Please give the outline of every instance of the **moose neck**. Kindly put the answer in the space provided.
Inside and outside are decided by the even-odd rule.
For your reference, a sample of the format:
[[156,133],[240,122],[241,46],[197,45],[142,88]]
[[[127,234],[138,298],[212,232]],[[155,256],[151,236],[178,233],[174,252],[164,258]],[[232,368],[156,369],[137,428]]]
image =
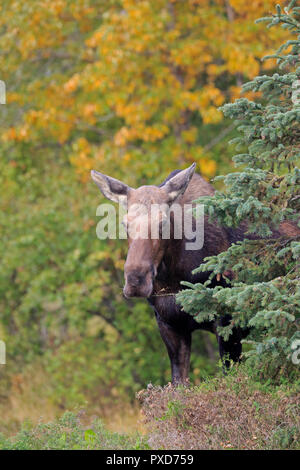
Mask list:
[[157,280],[160,287],[165,282],[169,284],[177,283],[183,273],[182,271],[183,263],[183,248],[185,243],[185,239],[174,239],[173,227],[171,223],[171,236],[169,240],[166,240],[166,244],[163,257],[161,262],[158,268]]

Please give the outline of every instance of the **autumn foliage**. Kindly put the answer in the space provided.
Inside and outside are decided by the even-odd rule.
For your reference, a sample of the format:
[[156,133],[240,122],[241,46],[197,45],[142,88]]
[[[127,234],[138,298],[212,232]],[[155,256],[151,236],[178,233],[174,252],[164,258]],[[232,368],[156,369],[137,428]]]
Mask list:
[[242,82],[256,76],[262,66],[260,59],[278,44],[283,33],[273,30],[269,32],[254,23],[255,19],[273,10],[275,2],[270,0],[257,0],[253,3],[242,0],[196,0],[116,1],[91,0],[72,2],[62,0],[26,1],[2,1],[0,23],[2,27],[0,66],[8,86],[8,101],[11,111],[1,138],[9,147],[24,143],[31,148],[57,148],[70,158],[83,180],[87,180],[88,170],[94,166],[111,173],[127,173],[127,168],[131,167],[129,183],[133,184],[137,178],[146,180],[188,161],[197,161],[204,176],[211,177],[217,172],[216,162],[199,135],[199,126],[215,124],[223,119],[218,107],[238,96]]

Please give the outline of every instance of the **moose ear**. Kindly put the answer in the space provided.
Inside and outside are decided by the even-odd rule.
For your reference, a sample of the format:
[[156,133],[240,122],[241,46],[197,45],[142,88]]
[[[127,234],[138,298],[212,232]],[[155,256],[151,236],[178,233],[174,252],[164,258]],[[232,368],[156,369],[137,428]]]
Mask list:
[[125,207],[127,207],[127,196],[131,188],[125,184],[116,179],[103,174],[94,170],[91,171],[91,176],[93,180],[99,188],[104,196],[108,199],[114,202],[120,203]]
[[174,176],[167,180],[163,187],[164,191],[167,192],[169,199],[170,203],[174,202],[176,198],[177,198],[184,193],[195,171],[196,163],[193,163],[190,167],[186,169],[181,171]]

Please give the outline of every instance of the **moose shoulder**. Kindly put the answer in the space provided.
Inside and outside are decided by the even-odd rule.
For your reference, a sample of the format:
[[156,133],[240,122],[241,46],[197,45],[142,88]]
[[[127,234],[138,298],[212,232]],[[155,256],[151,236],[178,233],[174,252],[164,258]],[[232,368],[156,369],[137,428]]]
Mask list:
[[[200,265],[207,256],[216,255],[225,250],[234,242],[244,238],[245,226],[235,230],[222,228],[216,224],[211,224],[205,216],[202,245],[197,249],[188,249],[188,242],[182,222],[185,207],[201,196],[214,195],[214,188],[199,175],[194,173],[195,163],[189,168],[172,172],[160,186],[144,186],[134,189],[115,179],[92,170],[92,178],[106,198],[123,205],[128,209],[124,221],[128,236],[128,252],[124,270],[125,283],[123,291],[125,297],[146,297],[153,308],[161,336],[166,346],[171,362],[173,384],[188,382],[192,331],[203,328],[216,334],[221,358],[225,356],[236,362],[240,359],[242,331],[236,328],[227,342],[216,333],[216,322],[198,323],[175,303],[175,295],[182,287],[180,281],[205,282],[210,273],[192,274],[192,270]],[[153,220],[153,207],[160,207],[159,211],[155,213],[155,221],[158,227],[157,236],[153,236],[151,229]],[[220,321],[224,326],[231,319],[225,316]],[[169,236],[162,236],[168,222]],[[223,284],[224,280],[214,280],[215,284]],[[192,218],[192,224],[195,229],[196,220]],[[172,210],[176,206],[177,210]]]

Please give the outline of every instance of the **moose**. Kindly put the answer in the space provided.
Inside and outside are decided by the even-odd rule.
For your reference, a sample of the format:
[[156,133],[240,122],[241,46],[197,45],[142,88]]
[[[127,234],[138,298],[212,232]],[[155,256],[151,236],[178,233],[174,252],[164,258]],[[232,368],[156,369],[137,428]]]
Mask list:
[[[214,189],[206,180],[195,172],[195,163],[186,169],[173,171],[159,186],[147,185],[134,189],[116,179],[93,170],[90,175],[105,197],[127,207],[127,212],[123,221],[128,233],[128,253],[124,268],[125,285],[123,291],[125,298],[136,297],[145,297],[154,310],[157,323],[171,362],[172,384],[186,384],[189,380],[189,374],[191,343],[191,335],[194,330],[202,329],[215,333],[218,343],[220,356],[225,368],[233,361],[239,362],[242,350],[241,341],[247,332],[235,327],[227,342],[217,333],[217,321],[198,323],[176,303],[175,295],[183,288],[180,281],[199,282],[203,283],[208,280],[211,273],[205,271],[193,275],[192,271],[200,265],[206,257],[218,254],[228,249],[231,244],[245,237],[246,228],[229,229],[210,222],[204,215],[204,235],[203,246],[196,250],[188,250],[184,230],[181,237],[174,237],[177,213],[168,214],[174,202],[183,209],[185,205],[191,203],[201,196],[210,196],[214,194]],[[149,227],[150,209],[154,203],[164,208],[158,219],[159,229],[158,237],[151,237],[150,231],[147,237],[130,236],[131,230],[137,223]],[[161,236],[163,224],[168,215],[170,223],[170,238]],[[212,281],[212,286],[219,285],[225,286],[226,282],[223,276],[216,276]],[[230,317],[226,315],[218,320],[220,326],[229,324]],[[146,210],[141,214],[130,210],[136,205],[142,205]]]

